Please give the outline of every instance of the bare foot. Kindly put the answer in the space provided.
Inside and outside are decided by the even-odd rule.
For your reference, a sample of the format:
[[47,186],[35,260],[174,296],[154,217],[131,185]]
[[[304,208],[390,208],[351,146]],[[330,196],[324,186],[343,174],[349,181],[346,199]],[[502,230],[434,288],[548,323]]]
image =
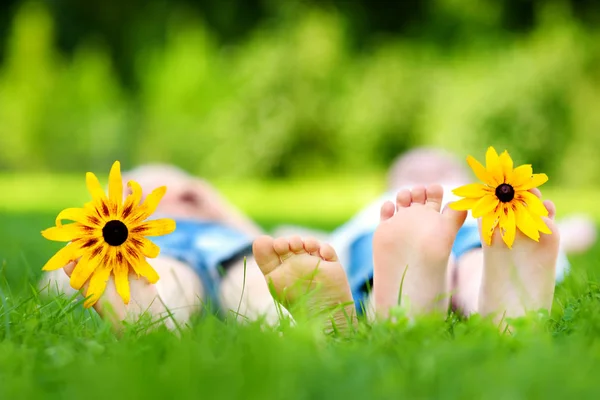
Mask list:
[[[116,290],[114,279],[111,274],[105,290],[101,297],[93,306],[99,316],[110,323],[116,331],[121,331],[123,327],[123,322],[133,323],[138,321],[144,315],[150,316],[154,322],[158,319],[164,319],[164,324],[170,328],[174,327],[173,321],[170,317],[169,312],[162,300],[157,289],[157,285],[151,284],[143,277],[138,278],[135,274],[129,273],[130,291],[130,300],[128,304],[124,304],[122,299]],[[63,268],[69,279],[76,271],[76,263],[72,262]],[[86,295],[89,284],[89,279],[82,287],[82,293]],[[180,290],[179,295],[182,295]]]
[[[408,316],[420,313],[427,313],[435,311],[445,313],[448,306],[449,296],[448,269],[449,259],[454,240],[467,215],[464,211],[459,212],[446,207],[443,213],[440,213],[444,189],[439,185],[432,185],[427,188],[421,186],[398,192],[395,207],[392,202],[385,202],[381,209],[381,222],[374,235],[373,243],[374,261],[374,273],[373,292],[375,313],[378,317],[389,318],[389,309],[400,304],[407,307]],[[399,298],[402,285],[402,299]]]
[[295,317],[300,313],[304,313],[309,319],[319,318],[324,320],[326,333],[335,330],[345,330],[355,321],[356,313],[352,296],[345,272],[332,247],[326,244],[322,244],[314,239],[303,240],[297,236],[288,239],[282,238],[274,239],[268,236],[261,236],[254,241],[253,250],[256,262],[263,273],[269,285],[274,289],[276,297],[290,312]]
[[[542,234],[538,242],[527,237],[517,230],[515,241],[511,250],[503,243],[499,230],[495,230],[490,247],[482,239],[483,249],[484,267],[479,302],[479,313],[483,315],[493,314],[498,322],[505,317],[510,318],[522,316],[529,311],[537,311],[541,309],[551,310],[555,286],[555,271],[559,248],[560,236],[557,226],[554,222],[555,212],[555,205],[550,201],[543,201],[550,217],[542,218],[553,234]],[[541,197],[539,189],[532,189],[531,192]]]

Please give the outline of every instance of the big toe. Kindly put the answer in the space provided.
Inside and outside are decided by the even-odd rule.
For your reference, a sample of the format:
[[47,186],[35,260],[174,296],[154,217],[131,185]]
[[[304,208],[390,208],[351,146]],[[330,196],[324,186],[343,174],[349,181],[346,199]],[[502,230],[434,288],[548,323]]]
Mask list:
[[257,238],[253,243],[252,249],[255,260],[263,274],[267,275],[275,269],[280,263],[280,259],[274,247],[274,238],[264,235]]

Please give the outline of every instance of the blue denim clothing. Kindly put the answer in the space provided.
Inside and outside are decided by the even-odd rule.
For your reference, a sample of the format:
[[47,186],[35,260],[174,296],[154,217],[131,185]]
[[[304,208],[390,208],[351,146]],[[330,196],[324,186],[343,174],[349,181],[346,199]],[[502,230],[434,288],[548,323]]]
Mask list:
[[217,223],[187,220],[176,220],[176,230],[170,234],[163,236],[150,238],[161,248],[161,255],[172,257],[192,267],[202,281],[206,294],[206,301],[213,307],[218,305],[218,290],[221,277],[221,265],[235,257],[251,251],[252,243],[252,238],[245,234]]

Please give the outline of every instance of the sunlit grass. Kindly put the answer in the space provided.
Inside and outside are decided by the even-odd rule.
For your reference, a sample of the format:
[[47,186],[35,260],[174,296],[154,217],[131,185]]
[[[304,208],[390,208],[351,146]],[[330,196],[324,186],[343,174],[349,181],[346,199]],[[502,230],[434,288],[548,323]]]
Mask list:
[[593,398],[599,392],[595,381],[600,355],[597,337],[560,330],[565,322],[569,327],[593,331],[598,329],[597,312],[589,313],[589,307],[595,307],[591,296],[587,295],[573,301],[570,321],[559,320],[538,322],[532,318],[522,319],[513,334],[500,334],[493,324],[476,317],[464,322],[451,317],[447,322],[430,318],[419,319],[415,324],[362,324],[359,330],[346,339],[325,338],[310,323],[295,327],[265,328],[256,323],[240,325],[230,320],[221,321],[211,317],[202,318],[176,335],[163,330],[147,333],[143,324],[131,327],[121,338],[115,337],[104,324],[91,313],[80,312],[78,306],[63,299],[45,300],[35,297],[19,304],[11,301],[0,308],[0,379],[0,399],[54,398],[59,399],[155,399],[165,398],[188,399],[292,399],[489,398]]
[[325,337],[314,324],[300,321],[297,326],[265,327],[258,323],[240,324],[230,319],[204,315],[174,333],[161,329],[149,332],[144,322],[130,326],[120,338],[92,311],[82,311],[81,302],[62,298],[47,298],[32,288],[16,294],[0,276],[0,399],[136,399],[140,398],[213,399],[345,399],[434,398],[438,399],[493,398],[559,399],[564,398],[595,399],[600,392],[596,379],[600,363],[600,291],[594,283],[579,278],[598,269],[596,254],[576,259],[576,278],[571,278],[559,289],[551,319],[529,316],[515,322],[515,329],[501,334],[494,324],[477,316],[464,321],[451,314],[447,320],[426,316],[410,323],[402,318],[397,324],[361,322],[356,331],[345,337]]

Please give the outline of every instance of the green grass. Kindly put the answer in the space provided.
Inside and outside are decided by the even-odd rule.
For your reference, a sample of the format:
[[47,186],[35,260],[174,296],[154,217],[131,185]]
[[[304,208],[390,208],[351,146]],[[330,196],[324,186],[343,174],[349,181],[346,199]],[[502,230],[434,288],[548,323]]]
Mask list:
[[[326,338],[309,324],[294,328],[262,329],[256,324],[242,326],[230,320],[204,316],[176,334],[161,330],[146,333],[143,325],[130,327],[119,340],[93,313],[81,312],[80,303],[71,303],[64,299],[42,300],[32,291],[13,298],[4,283],[0,311],[0,398],[99,399],[175,398],[180,399],[247,399],[482,398],[596,398],[600,393],[596,380],[600,361],[600,291],[597,286],[579,281],[586,274],[577,269],[577,279],[571,279],[558,291],[554,313],[550,319],[523,318],[512,334],[501,334],[490,322],[477,317],[462,321],[452,316],[445,322],[424,317],[413,325],[364,324],[348,338]],[[596,257],[579,259],[577,265],[585,265]]]
[[[598,286],[600,245],[585,254],[572,258],[573,272],[557,289],[552,315],[539,319],[532,316],[517,321],[514,332],[502,334],[488,321],[478,317],[462,320],[451,314],[445,322],[426,316],[415,323],[362,325],[348,337],[325,337],[311,324],[301,324],[297,327],[261,328],[258,323],[240,325],[231,320],[204,315],[177,333],[160,330],[147,332],[144,324],[129,327],[119,339],[93,312],[83,311],[79,302],[61,298],[44,298],[34,289],[40,266],[60,246],[40,238],[39,231],[50,224],[59,209],[81,199],[58,192],[52,180],[40,180],[16,189],[0,203],[0,258],[2,265],[0,276],[0,399],[127,399],[150,398],[203,399],[249,399],[482,398],[522,399],[549,398],[599,398],[600,386],[596,383],[600,367],[600,290]],[[267,226],[281,220],[325,228],[344,220],[371,191],[376,194],[377,185],[375,180],[364,190],[350,184],[339,190],[322,182],[288,187],[271,183],[269,204],[251,204],[260,192],[260,184],[256,188],[221,185],[228,194],[240,194],[234,201],[247,210],[271,210],[273,217],[261,219]],[[310,204],[312,189],[327,199],[325,211],[316,212]],[[77,178],[65,185],[63,179],[56,179],[70,191],[84,189]],[[305,204],[305,212],[288,215],[299,204]],[[341,203],[356,194],[360,198]],[[0,191],[6,182],[0,179]]]

